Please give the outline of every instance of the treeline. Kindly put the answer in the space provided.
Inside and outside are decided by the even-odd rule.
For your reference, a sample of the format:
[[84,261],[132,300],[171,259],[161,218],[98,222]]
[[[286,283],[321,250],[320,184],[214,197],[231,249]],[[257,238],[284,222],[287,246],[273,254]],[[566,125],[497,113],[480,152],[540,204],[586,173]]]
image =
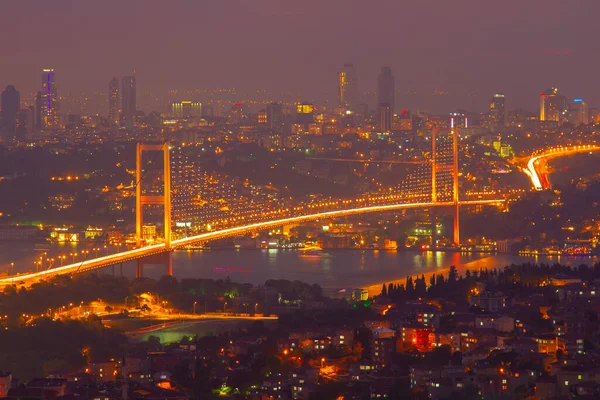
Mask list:
[[577,267],[572,267],[559,264],[540,264],[525,263],[509,265],[502,269],[494,269],[466,270],[465,275],[458,274],[456,267],[451,265],[449,272],[446,276],[442,274],[432,274],[428,280],[423,275],[415,278],[408,276],[403,284],[383,284],[381,294],[396,303],[408,300],[415,300],[421,298],[438,298],[460,303],[466,303],[469,295],[477,282],[485,283],[488,290],[495,290],[502,291],[508,295],[514,295],[526,289],[535,289],[539,291],[548,291],[547,287],[551,278],[563,277],[580,279],[584,282],[590,283],[600,278],[600,264],[589,266],[583,264]]
[[[142,306],[139,297],[142,293],[152,293],[167,301],[169,308],[191,312],[195,303],[198,312],[219,310],[223,308],[226,301],[230,310],[237,298],[253,299],[262,304],[265,297],[258,291],[253,290],[253,285],[233,282],[227,278],[223,280],[201,279],[184,279],[180,281],[171,276],[165,276],[157,280],[146,278],[131,279],[104,274],[82,274],[74,276],[59,276],[51,280],[37,283],[28,288],[18,288],[14,286],[7,286],[0,294],[0,315],[5,323],[13,325],[23,321],[22,315],[37,315],[54,312],[59,308],[68,306],[72,307],[98,300],[113,304],[122,304],[126,302],[129,307]],[[296,300],[307,301],[323,299],[322,289],[317,285],[312,285],[298,281],[276,280],[268,280],[264,286],[273,288],[285,300]],[[248,301],[241,306],[243,310],[252,309],[255,303]]]
[[99,319],[94,316],[85,321],[53,321],[49,319],[38,319],[34,325],[25,327],[17,327],[6,329],[0,329],[0,370],[12,372],[14,377],[26,380],[36,377],[43,377],[56,372],[74,371],[83,368],[89,360],[108,360],[112,358],[119,359],[122,355],[127,342],[126,337],[117,332],[103,327]]

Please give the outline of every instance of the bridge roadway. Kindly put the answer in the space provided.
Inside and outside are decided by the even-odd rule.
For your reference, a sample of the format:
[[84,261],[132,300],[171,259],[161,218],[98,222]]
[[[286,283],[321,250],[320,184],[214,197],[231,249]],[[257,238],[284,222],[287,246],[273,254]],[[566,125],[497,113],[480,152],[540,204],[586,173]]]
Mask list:
[[533,156],[527,161],[527,167],[522,170],[530,179],[534,188],[537,190],[551,189],[550,184],[545,173],[538,171],[540,163],[552,158],[566,156],[578,153],[596,151],[600,150],[600,146],[592,145],[578,145],[580,146],[562,147],[554,148],[541,154]]
[[[279,226],[316,220],[372,212],[381,212],[414,208],[445,207],[453,206],[454,202],[422,202],[420,203],[412,203],[372,206],[323,212],[256,223],[209,232],[186,238],[172,241],[170,249],[166,248],[164,243],[147,246],[105,256],[87,260],[39,272],[16,275],[0,278],[0,285],[10,285],[14,284],[25,285],[30,285],[40,280],[62,275],[76,274],[103,268],[113,265],[119,264],[181,248],[198,243],[246,234],[246,233],[268,229]],[[476,200],[460,202],[460,205],[500,205],[504,200]]]

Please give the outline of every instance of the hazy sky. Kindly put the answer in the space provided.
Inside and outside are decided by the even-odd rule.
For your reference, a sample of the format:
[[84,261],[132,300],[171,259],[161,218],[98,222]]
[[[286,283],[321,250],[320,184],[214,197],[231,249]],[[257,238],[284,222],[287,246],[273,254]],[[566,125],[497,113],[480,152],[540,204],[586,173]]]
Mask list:
[[[104,92],[112,75],[121,76],[136,71],[138,89],[162,94],[171,89],[198,89],[235,88],[240,92],[265,89],[274,93],[291,92],[310,101],[336,100],[336,74],[344,62],[353,62],[357,68],[360,92],[375,91],[377,74],[382,66],[390,66],[396,79],[396,105],[404,108],[443,111],[452,108],[484,109],[493,92],[505,91],[509,108],[520,107],[536,110],[539,93],[554,85],[569,97],[584,97],[592,107],[599,106],[600,44],[600,0],[190,0],[0,0],[0,85],[13,84],[25,95],[39,89],[41,68],[51,67],[57,70],[57,86],[61,92]],[[434,90],[450,92],[446,97],[434,96]],[[404,95],[405,91],[415,91],[416,95]]]

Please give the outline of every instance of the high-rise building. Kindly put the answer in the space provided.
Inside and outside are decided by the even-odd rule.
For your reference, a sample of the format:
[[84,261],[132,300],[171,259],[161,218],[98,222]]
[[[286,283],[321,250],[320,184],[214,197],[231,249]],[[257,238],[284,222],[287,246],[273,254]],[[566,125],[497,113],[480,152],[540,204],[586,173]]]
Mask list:
[[314,105],[310,103],[305,103],[301,102],[296,104],[296,123],[303,125],[307,128],[307,125],[313,122]]
[[282,104],[274,102],[268,105],[266,109],[267,118],[268,124],[270,129],[274,131],[280,131],[283,126],[283,117]]
[[505,111],[505,96],[501,93],[496,93],[490,101],[489,110],[489,122],[490,128],[495,129],[506,126],[505,125],[506,116]]
[[108,100],[109,109],[108,112],[108,121],[111,126],[119,126],[119,81],[117,77],[113,76],[113,77],[109,83]]
[[246,118],[246,108],[244,104],[242,103],[235,103],[231,108],[229,112],[228,119],[228,123],[233,125],[237,125],[242,124],[242,123]]
[[354,111],[358,104],[358,89],[356,72],[353,63],[345,63],[343,69],[338,73],[339,87],[338,99],[339,101],[339,107],[343,109]]
[[552,88],[543,92],[540,96],[540,121],[552,121],[560,123],[565,122],[568,116],[568,110],[566,97],[558,94],[558,89]]
[[42,115],[43,107],[43,96],[42,91],[38,91],[36,95],[35,96],[35,111],[34,126],[36,131],[41,131],[44,127]]
[[134,124],[134,120],[136,115],[137,110],[136,89],[136,78],[133,76],[126,76],[122,78],[122,88],[121,93],[122,109],[122,113],[125,123],[125,127],[128,129],[132,129]]
[[388,67],[382,67],[381,72],[378,77],[378,106],[381,106],[385,104],[389,105],[393,115],[395,108],[395,79],[390,68]]
[[583,99],[579,98],[575,98],[570,106],[569,117],[569,122],[575,125],[585,124],[589,124],[589,116],[588,105]]
[[1,95],[1,121],[0,130],[5,140],[12,139],[16,134],[16,124],[17,114],[20,108],[20,94],[13,85],[8,85]]
[[380,133],[389,134],[392,128],[392,121],[393,115],[391,105],[387,104],[380,104],[379,109],[379,125]]
[[55,82],[55,73],[54,69],[43,69],[42,75],[41,106],[41,129],[58,129],[60,121],[59,112],[59,106],[57,90]]
[[34,125],[35,109],[33,106],[28,108],[22,109],[17,113],[16,124],[16,138],[19,140],[28,140],[32,138],[34,130]]
[[202,105],[198,102],[194,102],[190,100],[186,100],[179,102],[173,102],[171,105],[171,116],[177,118],[182,118],[201,117],[202,113]]

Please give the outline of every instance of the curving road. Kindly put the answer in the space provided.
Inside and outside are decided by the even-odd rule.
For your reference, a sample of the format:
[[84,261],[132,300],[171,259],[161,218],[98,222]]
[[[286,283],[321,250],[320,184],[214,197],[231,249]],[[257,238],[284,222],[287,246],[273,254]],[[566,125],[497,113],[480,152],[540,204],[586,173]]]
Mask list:
[[581,146],[563,147],[555,148],[538,155],[532,156],[527,163],[527,167],[522,170],[530,179],[534,188],[537,190],[541,190],[550,189],[551,187],[546,174],[540,171],[540,167],[548,160],[554,158],[571,155],[577,153],[597,151],[600,150],[600,146],[592,145],[579,145]]
[[[424,202],[420,203],[397,204],[364,207],[324,212],[256,223],[202,234],[182,239],[172,241],[170,250],[163,243],[130,250],[55,268],[38,272],[0,278],[0,285],[6,285],[17,284],[30,285],[40,280],[60,275],[81,273],[106,267],[166,252],[198,243],[235,236],[288,224],[305,222],[327,218],[331,218],[371,212],[381,212],[412,208],[445,207],[454,206],[453,202]],[[461,205],[499,205],[505,200],[475,200],[460,202]]]

